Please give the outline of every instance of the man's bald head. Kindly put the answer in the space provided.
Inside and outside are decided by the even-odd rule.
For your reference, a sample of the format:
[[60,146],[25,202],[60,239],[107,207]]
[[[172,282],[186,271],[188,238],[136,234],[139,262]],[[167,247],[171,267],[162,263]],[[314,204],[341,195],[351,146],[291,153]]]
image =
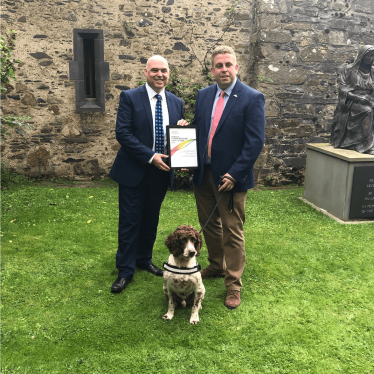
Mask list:
[[166,59],[159,55],[155,55],[148,59],[144,73],[147,79],[147,83],[155,92],[160,93],[168,82],[170,73],[169,67]]
[[159,55],[155,55],[151,57],[147,60],[146,67],[146,69],[148,69],[148,65],[151,60],[155,60],[162,61],[167,65],[168,70],[169,70],[169,66],[167,60],[163,57]]

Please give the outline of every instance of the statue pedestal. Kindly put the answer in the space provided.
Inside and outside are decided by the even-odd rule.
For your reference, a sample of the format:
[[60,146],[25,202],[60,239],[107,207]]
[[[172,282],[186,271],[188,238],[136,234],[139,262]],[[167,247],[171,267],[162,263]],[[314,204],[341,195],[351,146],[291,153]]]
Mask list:
[[358,152],[342,149],[336,149],[331,145],[327,143],[317,143],[315,144],[307,144],[306,174],[305,179],[304,200],[329,213],[336,218],[345,222],[354,221],[374,221],[374,155],[362,154]]

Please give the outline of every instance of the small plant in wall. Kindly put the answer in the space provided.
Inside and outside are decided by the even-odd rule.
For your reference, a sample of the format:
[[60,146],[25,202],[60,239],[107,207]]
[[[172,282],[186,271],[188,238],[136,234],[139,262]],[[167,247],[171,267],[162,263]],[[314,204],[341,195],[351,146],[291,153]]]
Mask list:
[[[10,80],[16,81],[14,64],[22,62],[13,58],[11,52],[13,51],[15,44],[14,40],[17,33],[17,31],[7,29],[5,35],[0,35],[1,61],[1,94],[5,94],[11,86],[10,85]],[[24,116],[6,115],[8,116],[0,116],[1,124],[1,140],[6,142],[6,139],[11,137],[11,134],[8,132],[10,128],[14,128],[16,132],[22,136],[25,134],[27,129],[33,129],[28,123],[32,118]]]
[[271,82],[272,84],[273,80],[265,75],[257,75],[257,82],[259,83],[263,83],[265,81]]
[[238,0],[233,0],[233,4],[225,9],[227,10],[227,11],[229,15],[228,18],[234,18],[236,16],[238,9],[242,6],[238,5]]
[[127,32],[131,32],[131,28],[125,20],[123,23],[123,27]]

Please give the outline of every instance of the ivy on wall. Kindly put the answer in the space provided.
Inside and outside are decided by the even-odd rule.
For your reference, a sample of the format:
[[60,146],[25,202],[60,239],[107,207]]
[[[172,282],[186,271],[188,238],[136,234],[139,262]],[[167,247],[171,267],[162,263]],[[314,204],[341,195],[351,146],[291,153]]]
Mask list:
[[[14,63],[20,63],[21,61],[13,59],[11,53],[14,49],[15,45],[15,37],[18,31],[7,29],[5,35],[0,35],[1,61],[1,94],[5,94],[11,87],[10,82],[11,79],[16,81]],[[9,132],[9,128],[14,128],[16,132],[22,136],[26,133],[26,129],[33,129],[28,123],[31,117],[22,116],[18,117],[14,115],[9,115],[7,116],[0,116],[1,124],[1,140],[5,141],[12,136]]]

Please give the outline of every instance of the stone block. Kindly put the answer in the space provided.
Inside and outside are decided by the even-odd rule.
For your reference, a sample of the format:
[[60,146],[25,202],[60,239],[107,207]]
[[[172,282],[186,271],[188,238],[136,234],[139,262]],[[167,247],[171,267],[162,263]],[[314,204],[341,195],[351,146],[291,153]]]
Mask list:
[[88,138],[84,136],[81,136],[73,139],[75,140],[72,142],[77,143],[88,143],[89,141],[89,139]]
[[129,86],[119,85],[115,85],[115,88],[120,90],[122,91],[131,89],[130,88]]
[[153,24],[149,19],[143,18],[139,20],[137,24],[138,24],[139,27],[147,27],[153,25]]
[[44,90],[49,90],[50,87],[47,85],[43,83],[44,84],[39,85],[37,88],[37,89]]
[[371,15],[374,13],[374,4],[372,1],[362,0],[356,0],[352,5],[353,10],[357,12],[360,12],[365,13]]
[[27,93],[22,97],[21,101],[23,104],[28,105],[34,106],[37,105],[37,101],[32,93]]
[[131,42],[129,40],[123,39],[122,41],[121,39],[119,46],[129,47],[131,46]]
[[[352,186],[354,171],[356,166],[370,166],[374,167],[374,155],[361,154],[355,151],[340,149],[334,149],[332,145],[320,143],[318,144],[307,144],[307,158],[304,197],[305,200],[326,211],[341,220],[346,222],[351,221],[350,216],[350,207],[352,191]],[[371,218],[374,222],[374,213]]]
[[256,19],[256,30],[271,30],[275,28],[279,28],[281,17],[281,16],[276,14],[272,14],[262,13]]
[[84,80],[80,80],[75,80],[76,101],[77,102],[84,102],[85,100],[85,84]]
[[266,100],[265,103],[265,111],[266,117],[278,117],[280,112],[279,104],[278,104],[276,100]]
[[97,159],[92,159],[87,161],[74,164],[74,173],[77,175],[84,175],[89,177],[100,178],[101,175],[106,174],[106,173],[105,169],[101,168]]
[[96,62],[95,65],[95,75],[97,80],[101,80],[105,81],[110,79],[109,74],[109,63],[107,62]]
[[49,56],[49,55],[44,52],[37,52],[33,53],[29,53],[31,56],[37,59],[41,59],[46,58],[51,59],[53,58]]
[[334,10],[341,11],[345,11],[347,8],[347,4],[346,0],[335,0],[331,5],[331,9]]
[[[353,51],[351,47],[346,47],[342,48],[330,49],[330,59],[336,63],[340,63],[342,65],[351,60],[352,58],[356,53],[357,52]],[[336,72],[340,72],[340,69],[337,69]]]
[[46,166],[49,164],[50,160],[50,154],[44,146],[41,146],[35,151],[30,152],[27,157],[28,163],[32,166],[40,166],[38,165]]
[[43,61],[38,64],[41,66],[48,66],[52,64],[54,62],[49,60],[47,61]]
[[62,19],[65,20],[73,22],[77,21],[77,18],[75,14],[67,12],[62,15]]
[[[85,159],[78,159],[70,158],[70,157],[64,160],[62,160],[62,162],[70,164],[73,164],[85,161]],[[66,152],[69,153],[73,153],[69,150],[74,148],[70,146],[69,148],[69,146],[65,148],[68,149],[66,148],[70,149]]]
[[272,13],[279,14],[280,12],[279,7],[275,0],[259,0],[256,5],[256,9],[259,14],[264,13],[270,14]]
[[328,42],[334,45],[346,45],[347,43],[347,38],[346,31],[344,30],[330,30],[328,34]]
[[181,42],[176,42],[172,48],[173,50],[182,51],[188,51],[190,50],[186,45]]
[[16,85],[16,91],[19,92],[23,92],[27,90],[28,89],[27,85],[23,84],[24,83],[17,82]]
[[318,17],[318,9],[310,8],[297,8],[294,10],[294,14],[299,14],[308,17]]
[[48,109],[49,111],[53,112],[54,115],[59,115],[60,113],[60,109],[58,105],[56,104],[51,105]]
[[307,22],[298,22],[294,21],[296,22],[290,22],[283,24],[282,28],[286,30],[298,31],[299,32],[304,31],[308,31],[312,29],[313,27],[313,25],[311,23]]
[[137,57],[136,56],[128,55],[119,55],[119,59],[122,60],[135,60]]
[[315,46],[309,46],[301,49],[300,54],[300,58],[302,61],[309,62],[316,62],[329,61],[330,59],[330,53],[329,49]]
[[272,43],[286,43],[291,41],[292,40],[292,36],[290,32],[288,31],[267,31],[261,30],[259,37],[259,41],[261,42]]
[[20,96],[18,95],[8,95],[8,98],[15,100],[20,100]]
[[276,84],[280,85],[284,84],[291,85],[298,85],[303,84],[306,78],[306,74],[303,67],[299,65],[284,66],[277,63],[270,63],[266,64],[264,63],[260,63],[255,66],[255,77],[263,77],[270,78],[273,82],[266,80],[266,82],[270,84]]

